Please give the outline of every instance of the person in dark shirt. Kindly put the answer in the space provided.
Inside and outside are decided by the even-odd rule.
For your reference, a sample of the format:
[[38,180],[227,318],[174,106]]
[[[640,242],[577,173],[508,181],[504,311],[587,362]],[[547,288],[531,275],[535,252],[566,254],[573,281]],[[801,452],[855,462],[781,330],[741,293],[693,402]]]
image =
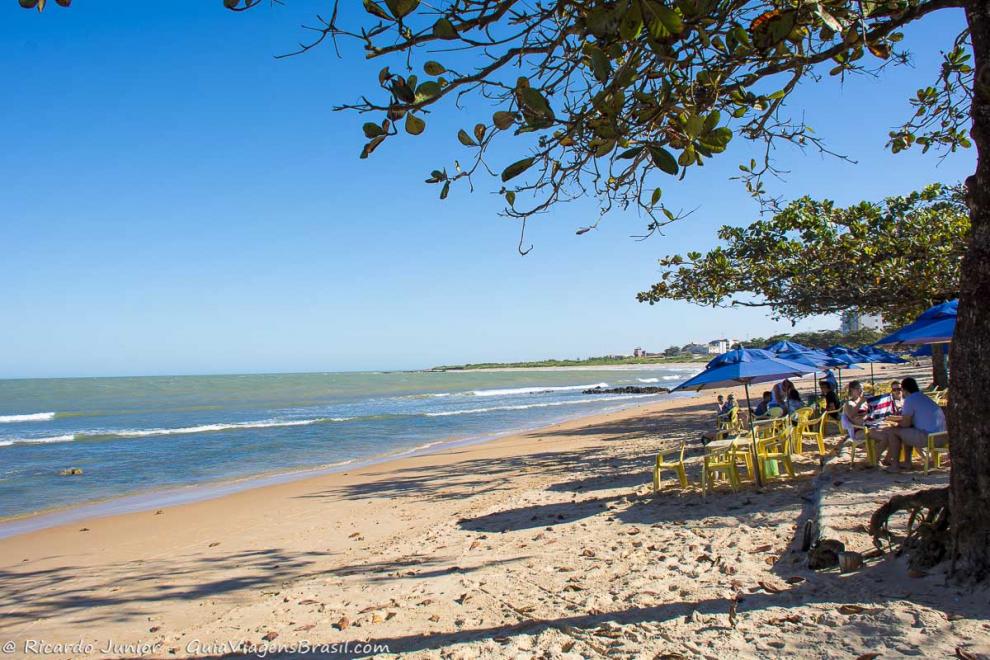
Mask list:
[[772,401],[772,393],[768,391],[762,393],[762,400],[757,405],[753,412],[754,416],[761,417],[767,415]]
[[823,398],[825,402],[825,411],[834,419],[838,419],[839,411],[841,407],[839,400],[829,380],[821,379],[820,384]]

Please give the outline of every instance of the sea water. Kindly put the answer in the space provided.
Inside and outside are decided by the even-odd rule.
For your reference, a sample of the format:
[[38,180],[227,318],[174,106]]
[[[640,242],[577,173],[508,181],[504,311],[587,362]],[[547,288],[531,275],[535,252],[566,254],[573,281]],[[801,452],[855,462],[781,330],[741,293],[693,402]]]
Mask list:
[[[0,519],[138,493],[152,493],[142,501],[154,506],[156,491],[166,503],[172,489],[315,468],[330,469],[437,448],[449,443],[468,442],[671,396],[635,394],[584,394],[588,388],[655,384],[672,386],[693,374],[697,368],[618,369],[614,370],[387,372],[0,380]],[[81,468],[81,476],[61,476],[61,470]]]

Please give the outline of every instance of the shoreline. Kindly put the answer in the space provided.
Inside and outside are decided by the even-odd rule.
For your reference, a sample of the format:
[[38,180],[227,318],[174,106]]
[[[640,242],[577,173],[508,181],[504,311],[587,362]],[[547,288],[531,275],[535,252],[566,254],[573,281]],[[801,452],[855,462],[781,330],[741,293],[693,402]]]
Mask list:
[[389,463],[407,458],[438,455],[448,450],[460,447],[481,446],[508,437],[529,433],[537,433],[558,425],[625,411],[634,407],[693,397],[664,394],[655,395],[663,398],[647,402],[630,402],[609,410],[564,417],[548,424],[541,422],[534,426],[526,426],[497,432],[451,439],[434,440],[408,449],[400,449],[388,454],[352,459],[320,465],[281,469],[254,474],[149,490],[124,493],[106,498],[86,501],[0,518],[0,540],[74,523],[220,499],[239,493],[344,473],[349,470],[359,470],[375,466],[387,467]]
[[[941,572],[910,574],[904,558],[889,554],[848,575],[807,569],[800,540],[820,466],[817,455],[795,456],[796,476],[761,488],[700,490],[700,432],[712,425],[714,396],[742,389],[726,388],[594,414],[485,442],[230,494],[219,498],[54,527],[0,539],[0,638],[11,657],[29,657],[38,644],[50,645],[54,656],[228,657],[239,654],[290,657],[295,649],[350,648],[342,657],[480,657],[791,657],[813,648],[830,648],[829,657],[859,657],[869,650],[896,657],[987,652],[986,590],[967,595],[946,587]],[[860,552],[873,546],[862,524],[881,500],[947,481],[947,471],[900,473],[852,468],[846,454],[828,494],[828,506],[843,517],[843,543]],[[690,488],[680,488],[672,474],[665,474],[660,493],[653,494],[650,472],[658,450],[674,449],[686,442]]]

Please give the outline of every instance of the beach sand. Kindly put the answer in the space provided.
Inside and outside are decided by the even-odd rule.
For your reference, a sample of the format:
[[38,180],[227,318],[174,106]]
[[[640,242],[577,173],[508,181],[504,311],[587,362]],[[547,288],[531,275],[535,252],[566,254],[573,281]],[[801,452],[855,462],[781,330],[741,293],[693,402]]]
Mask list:
[[[990,654],[989,593],[946,586],[942,571],[910,578],[903,558],[888,556],[850,574],[808,571],[799,545],[818,459],[801,458],[799,478],[770,484],[763,492],[720,490],[703,498],[697,487],[681,491],[667,478],[658,497],[648,484],[656,450],[690,442],[689,477],[697,479],[699,431],[711,425],[713,392],[695,398],[658,402],[507,437],[495,441],[242,492],[207,501],[80,522],[0,540],[0,642],[14,640],[17,656],[26,655],[25,645],[83,644],[51,655],[76,658],[87,654],[177,656],[221,655],[250,648],[287,650],[348,642],[347,655],[372,655],[359,641],[422,657],[764,657],[792,655],[853,658],[866,654],[952,656],[957,649]],[[888,495],[947,482],[947,471],[896,475],[851,468],[840,464],[827,499],[849,548],[872,547],[862,525]]]

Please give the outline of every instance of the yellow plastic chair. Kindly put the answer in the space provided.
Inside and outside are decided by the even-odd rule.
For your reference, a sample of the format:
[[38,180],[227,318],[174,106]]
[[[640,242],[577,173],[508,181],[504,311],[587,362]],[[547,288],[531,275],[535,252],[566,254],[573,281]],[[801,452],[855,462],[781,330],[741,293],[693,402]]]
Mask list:
[[778,466],[782,464],[789,477],[794,477],[795,473],[791,459],[790,443],[791,433],[786,430],[768,438],[758,438],[756,442],[758,467],[764,480],[768,481],[772,478],[784,476],[777,469],[777,474],[771,474],[770,462],[775,461]]
[[[658,493],[660,489],[661,475],[664,470],[671,470],[676,472],[681,488],[687,488],[689,484],[686,474],[684,461],[684,457],[686,448],[686,443],[682,441],[679,450],[675,449],[664,451],[657,454],[656,461],[653,473],[653,493]],[[676,454],[678,456],[677,460],[669,460],[665,457]]]
[[717,430],[735,430],[739,428],[739,408],[737,406],[732,408],[729,412],[717,416]]
[[863,437],[851,439],[847,437],[846,441],[849,445],[850,449],[850,467],[855,464],[857,449],[861,447],[865,449],[867,463],[871,466],[875,467],[878,463],[878,459],[875,439],[871,437],[869,428],[864,426],[858,426],[854,425],[854,429],[863,431]]
[[732,445],[730,447],[713,452],[703,457],[702,476],[702,492],[706,493],[713,488],[716,482],[721,480],[728,481],[732,490],[736,490],[740,484],[737,461],[737,451]]
[[923,452],[924,470],[925,474],[928,474],[932,463],[935,468],[941,468],[943,456],[949,456],[949,441],[948,432],[929,433],[927,443],[927,450]]
[[795,414],[797,419],[793,431],[793,442],[792,447],[793,453],[803,454],[805,441],[811,441],[816,445],[820,456],[824,456],[826,452],[823,437],[821,431],[822,422],[821,418],[811,418],[815,411],[809,407],[805,407],[797,410]]
[[[833,417],[832,414],[841,415],[841,411],[833,411],[829,412],[823,412],[821,419],[819,432],[823,438],[835,435],[846,435],[845,429],[843,428],[839,417]],[[831,434],[827,432],[829,425],[833,425],[836,427],[837,433]]]

